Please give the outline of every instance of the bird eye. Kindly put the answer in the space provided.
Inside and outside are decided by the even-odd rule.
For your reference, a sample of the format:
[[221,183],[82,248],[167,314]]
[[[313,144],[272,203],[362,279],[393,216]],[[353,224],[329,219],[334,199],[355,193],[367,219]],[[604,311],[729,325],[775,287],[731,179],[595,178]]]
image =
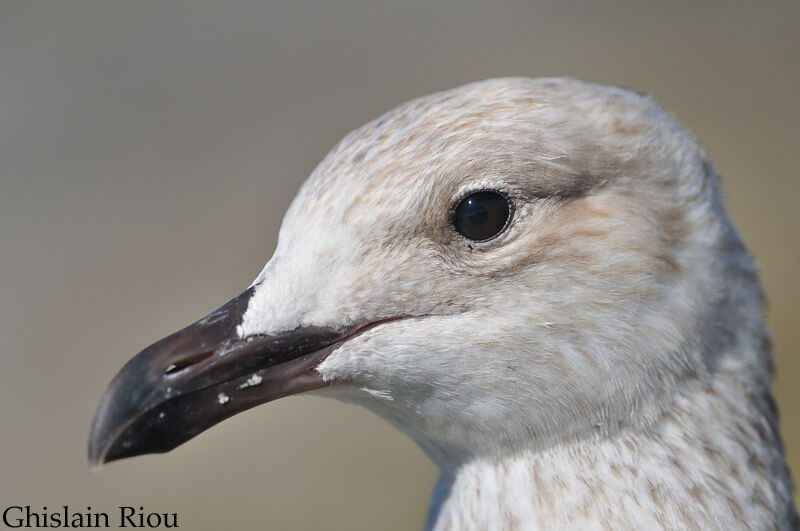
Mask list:
[[465,197],[456,208],[453,223],[456,230],[468,239],[476,241],[482,241],[490,239],[498,235],[505,227],[509,219],[510,207],[507,198],[497,192],[487,191],[481,191]]

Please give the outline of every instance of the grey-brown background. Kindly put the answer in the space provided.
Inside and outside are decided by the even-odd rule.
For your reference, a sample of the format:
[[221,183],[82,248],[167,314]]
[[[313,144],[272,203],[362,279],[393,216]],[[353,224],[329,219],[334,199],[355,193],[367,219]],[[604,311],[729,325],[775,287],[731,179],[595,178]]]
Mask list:
[[475,80],[502,75],[569,75],[647,90],[700,138],[723,175],[727,206],[760,264],[768,296],[778,372],[776,386],[789,460],[800,471],[800,363],[797,356],[800,333],[796,322],[800,263],[798,228],[800,109],[797,99],[800,2],[514,2],[409,0],[391,3],[360,0],[329,2],[12,2],[0,2],[0,491],[0,503],[109,511],[121,504],[179,513],[182,529],[418,529],[436,470],[408,439],[362,409],[314,398],[291,398],[240,415],[165,456],[149,456],[115,464],[92,476],[84,460],[86,436],[95,403],[115,371],[140,348],[211,310],[247,286],[272,252],[283,211],[312,167],[345,132],[410,98]]

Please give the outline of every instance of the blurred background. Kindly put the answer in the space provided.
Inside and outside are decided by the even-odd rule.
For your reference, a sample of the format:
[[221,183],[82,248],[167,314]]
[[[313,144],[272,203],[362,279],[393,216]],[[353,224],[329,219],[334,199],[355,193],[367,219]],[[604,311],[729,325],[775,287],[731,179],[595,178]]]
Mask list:
[[775,387],[789,460],[797,478],[800,471],[800,329],[796,321],[800,296],[800,195],[799,2],[623,2],[366,0],[253,2],[155,1],[4,2],[0,2],[0,503],[112,511],[118,505],[144,506],[147,511],[177,512],[183,529],[419,529],[436,470],[409,439],[363,409],[317,398],[294,397],[241,414],[169,454],[137,458],[107,466],[100,475],[90,474],[85,459],[87,432],[95,406],[109,380],[127,359],[151,342],[207,313],[249,285],[273,251],[282,214],[308,173],[342,135],[404,100],[495,75],[574,76],[648,91],[700,138],[722,175],[727,207],[760,265],[767,294],[777,367]]

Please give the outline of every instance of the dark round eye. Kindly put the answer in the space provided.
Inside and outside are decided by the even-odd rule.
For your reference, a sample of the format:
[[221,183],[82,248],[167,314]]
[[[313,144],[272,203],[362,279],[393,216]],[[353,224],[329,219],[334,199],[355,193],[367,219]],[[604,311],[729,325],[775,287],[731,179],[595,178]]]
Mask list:
[[505,227],[509,218],[510,208],[508,201],[503,195],[490,191],[481,191],[465,197],[456,208],[453,223],[456,230],[468,239],[476,241],[482,241],[490,239],[499,234]]

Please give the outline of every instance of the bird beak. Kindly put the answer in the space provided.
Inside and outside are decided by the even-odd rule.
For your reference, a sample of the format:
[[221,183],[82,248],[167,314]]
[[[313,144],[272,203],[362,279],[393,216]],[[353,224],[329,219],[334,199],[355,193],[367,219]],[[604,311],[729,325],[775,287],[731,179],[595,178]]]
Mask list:
[[343,340],[358,331],[357,327],[335,329],[309,326],[274,335],[264,335],[238,338],[237,327],[253,293],[251,288],[202,319],[146,348],[127,363],[109,385],[96,410],[89,437],[89,459],[93,466],[131,456],[169,451],[223,420],[251,407],[286,396],[322,387],[327,385],[314,369]]

